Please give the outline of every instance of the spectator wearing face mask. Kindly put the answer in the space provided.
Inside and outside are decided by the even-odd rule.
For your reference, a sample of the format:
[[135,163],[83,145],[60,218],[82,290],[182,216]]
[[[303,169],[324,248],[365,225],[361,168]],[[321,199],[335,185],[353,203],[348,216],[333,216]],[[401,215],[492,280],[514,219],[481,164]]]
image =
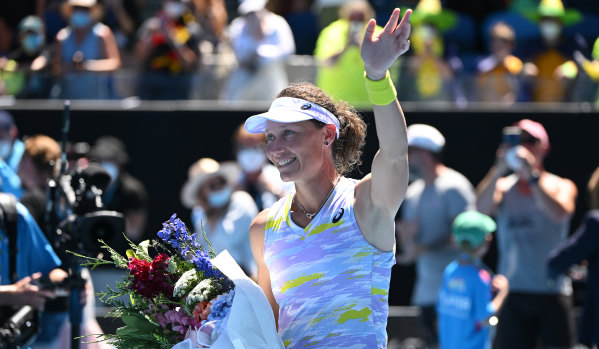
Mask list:
[[[362,0],[354,0],[346,3],[340,9],[338,19],[327,26],[319,34],[314,54],[319,63],[317,72],[316,81],[317,86],[336,99],[341,99],[358,107],[370,107],[367,90],[363,82],[363,75],[364,67],[360,57],[360,51],[366,26],[369,20],[374,17],[374,11],[368,1]],[[376,27],[377,33],[382,31],[382,27]]]
[[[128,238],[135,242],[142,241],[147,215],[147,195],[145,187],[142,182],[125,171],[125,166],[129,159],[124,143],[120,139],[110,136],[102,136],[95,143],[90,152],[89,156],[91,160],[96,161],[106,170],[111,177],[111,181],[102,196],[102,201],[105,209],[120,212],[124,214],[126,223],[125,232]],[[125,252],[129,245],[124,245],[121,252]],[[107,241],[108,245],[114,246]],[[124,242],[122,238],[118,241]]]
[[285,68],[285,60],[295,52],[293,33],[284,18],[272,12],[266,8],[267,0],[241,0],[237,11],[241,15],[233,20],[227,30],[238,65],[232,72],[226,82],[222,92],[221,99],[228,100],[269,100],[288,84],[288,77]]
[[5,192],[13,194],[18,198],[22,197],[23,191],[21,186],[21,182],[17,174],[21,159],[25,150],[24,143],[17,138],[18,134],[18,130],[14,122],[12,115],[5,111],[0,111],[0,192]]
[[19,47],[7,56],[0,59],[0,68],[5,89],[4,94],[9,95],[13,95],[19,98],[47,98],[49,95],[52,81],[49,73],[50,52],[45,44],[44,25],[41,19],[36,16],[27,16],[19,23],[18,32],[18,39]]
[[489,44],[490,54],[483,59],[477,64],[476,82],[476,88],[477,100],[483,102],[495,102],[512,103],[516,101],[520,91],[521,79],[521,75],[523,71],[523,64],[520,59],[512,54],[516,43],[516,34],[513,28],[504,22],[495,22],[489,31]]
[[422,124],[412,124],[407,129],[409,163],[410,177],[415,177],[408,187],[404,202],[401,207],[401,219],[396,222],[397,239],[401,244],[401,253],[396,257],[399,264],[415,263],[417,276],[412,295],[412,303],[421,309],[419,320],[429,347],[437,346],[437,319],[436,304],[446,266],[460,254],[451,240],[451,225],[456,216],[465,211],[474,209],[475,195],[472,185],[467,178],[455,170],[444,165],[442,161],[442,154],[446,141],[444,136],[433,126]]
[[572,56],[576,48],[573,40],[568,40],[563,37],[563,27],[577,23],[582,19],[581,14],[574,10],[564,8],[561,0],[543,0],[538,4],[537,12],[531,15],[531,19],[538,22],[541,37],[540,41],[525,44],[526,51],[523,55],[528,63],[525,68],[525,72],[530,78],[530,99],[535,102],[563,102],[568,101],[570,89],[572,85],[570,81],[559,77],[575,77],[579,69],[574,64],[563,66]]
[[5,111],[0,111],[0,157],[9,167],[12,170],[17,173],[20,161],[25,149],[23,142],[17,138],[18,134],[18,129],[11,114]]
[[234,148],[236,152],[237,163],[241,169],[241,173],[236,189],[248,192],[254,200],[257,206],[259,211],[271,206],[284,195],[293,190],[293,182],[286,183],[281,180],[279,172],[267,159],[265,152],[266,142],[263,134],[251,134],[241,125],[235,133],[234,140]]
[[75,99],[108,99],[113,97],[115,93],[112,88],[110,72],[117,70],[121,65],[121,60],[115,38],[109,27],[97,21],[99,16],[96,0],[68,0],[64,10],[70,24],[58,33],[56,38],[57,44],[53,59],[53,72],[60,80],[60,90],[52,93],[62,98]]
[[414,16],[412,20],[411,45],[412,55],[408,57],[400,75],[401,81],[399,85],[405,100],[422,101],[444,101],[459,100],[461,96],[461,89],[457,83],[456,77],[461,68],[461,61],[446,48],[443,33],[455,27],[458,22],[458,16],[451,10],[444,8],[440,0],[419,0],[414,11]]
[[202,158],[196,162],[189,168],[187,181],[182,188],[181,199],[184,206],[192,210],[192,222],[199,241],[204,248],[208,248],[203,238],[204,231],[217,254],[224,250],[228,251],[235,260],[248,275],[255,275],[256,268],[251,249],[249,238],[249,230],[251,222],[259,212],[251,196],[243,191],[234,191],[233,187],[239,175],[238,168],[234,163],[229,162],[220,164],[211,158]]

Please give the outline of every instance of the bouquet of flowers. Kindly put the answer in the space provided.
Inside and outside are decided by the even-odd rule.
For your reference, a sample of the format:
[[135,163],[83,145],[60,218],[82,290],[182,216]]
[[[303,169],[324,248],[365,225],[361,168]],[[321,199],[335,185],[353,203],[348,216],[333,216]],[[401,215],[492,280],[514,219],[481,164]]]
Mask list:
[[[117,348],[174,348],[178,349],[205,348],[284,348],[276,332],[272,311],[261,289],[247,277],[226,251],[216,257],[206,236],[210,251],[204,251],[194,235],[190,234],[183,222],[174,214],[157,234],[160,240],[145,241],[137,245],[130,242],[132,249],[126,252],[126,259],[102,241],[103,248],[108,250],[111,261],[89,257],[85,265],[94,267],[104,264],[114,264],[117,268],[129,269],[129,275],[116,284],[116,288],[108,287],[106,292],[99,293],[100,300],[114,308],[107,316],[121,318],[125,325],[112,334],[98,335],[100,341],[106,341]],[[130,295],[130,304],[120,299],[122,295]],[[254,324],[247,324],[248,316],[253,318]],[[156,252],[153,257],[150,252]]]

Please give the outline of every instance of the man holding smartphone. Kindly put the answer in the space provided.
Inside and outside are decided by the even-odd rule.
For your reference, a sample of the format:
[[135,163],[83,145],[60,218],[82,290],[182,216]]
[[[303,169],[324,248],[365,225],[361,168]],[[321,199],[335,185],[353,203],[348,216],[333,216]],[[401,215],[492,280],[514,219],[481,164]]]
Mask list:
[[510,293],[500,313],[496,337],[496,348],[532,348],[537,346],[536,341],[540,338],[544,347],[566,348],[572,346],[573,330],[571,311],[571,281],[565,277],[551,281],[547,274],[546,262],[550,251],[568,236],[569,222],[575,208],[577,189],[572,181],[544,171],[543,162],[549,150],[548,134],[540,123],[525,119],[504,130],[504,140],[497,151],[495,163],[478,187],[477,208],[481,213],[496,216],[499,260],[497,272],[506,276],[510,284]]

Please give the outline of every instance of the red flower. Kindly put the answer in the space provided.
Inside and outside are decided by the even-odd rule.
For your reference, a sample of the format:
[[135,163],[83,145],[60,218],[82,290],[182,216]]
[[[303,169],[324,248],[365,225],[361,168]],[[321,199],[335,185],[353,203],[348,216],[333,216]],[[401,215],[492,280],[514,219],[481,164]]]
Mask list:
[[156,256],[151,263],[146,261],[131,257],[129,261],[129,265],[130,273],[133,278],[129,287],[137,293],[145,298],[152,299],[161,293],[167,297],[172,299],[173,289],[173,275],[167,272],[169,257],[164,253]]

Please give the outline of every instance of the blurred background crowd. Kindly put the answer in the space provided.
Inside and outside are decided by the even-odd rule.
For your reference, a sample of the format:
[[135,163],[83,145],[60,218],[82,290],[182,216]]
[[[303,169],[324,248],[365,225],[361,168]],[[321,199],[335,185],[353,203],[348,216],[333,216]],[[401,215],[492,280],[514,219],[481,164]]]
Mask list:
[[270,100],[286,83],[300,80],[313,82],[334,96],[359,106],[367,106],[359,50],[365,26],[370,17],[384,24],[393,7],[414,8],[410,53],[399,60],[392,74],[403,101],[441,101],[455,103],[459,106],[477,102],[596,102],[599,77],[599,5],[593,1],[567,0],[491,0],[487,1],[395,0],[292,0],[34,0],[3,2],[0,6],[0,95],[28,98],[179,100]]

